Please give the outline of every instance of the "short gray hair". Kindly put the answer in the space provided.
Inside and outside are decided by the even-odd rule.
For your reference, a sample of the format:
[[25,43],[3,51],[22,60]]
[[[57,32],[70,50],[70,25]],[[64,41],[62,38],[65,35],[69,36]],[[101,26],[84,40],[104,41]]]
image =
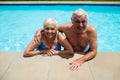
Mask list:
[[44,27],[48,24],[53,24],[57,27],[58,27],[58,23],[56,19],[52,18],[47,18],[44,22]]
[[74,15],[81,16],[82,15],[86,15],[88,19],[88,15],[87,12],[80,8],[76,10],[75,10],[72,15],[72,20],[74,16]]

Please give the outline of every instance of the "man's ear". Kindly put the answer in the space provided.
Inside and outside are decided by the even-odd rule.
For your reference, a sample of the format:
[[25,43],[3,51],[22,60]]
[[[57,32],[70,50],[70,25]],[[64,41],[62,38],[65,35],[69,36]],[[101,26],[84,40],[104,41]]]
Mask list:
[[72,24],[73,22],[72,17],[71,19]]

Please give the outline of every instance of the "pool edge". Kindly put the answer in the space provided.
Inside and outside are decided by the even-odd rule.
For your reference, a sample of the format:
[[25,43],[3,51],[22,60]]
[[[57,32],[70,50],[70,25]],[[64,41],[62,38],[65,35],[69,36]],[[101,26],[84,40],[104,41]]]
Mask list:
[[119,4],[120,6],[120,2],[118,1],[113,2],[109,1],[111,2],[103,1],[105,2],[97,1],[98,2],[94,1],[68,1],[70,2],[66,1],[0,1],[0,4],[117,4],[118,5]]

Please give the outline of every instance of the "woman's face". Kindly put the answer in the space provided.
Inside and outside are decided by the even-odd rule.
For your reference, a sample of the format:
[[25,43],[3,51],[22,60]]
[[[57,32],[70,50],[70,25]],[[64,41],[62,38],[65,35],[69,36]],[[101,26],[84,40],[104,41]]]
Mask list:
[[45,34],[46,37],[51,38],[55,36],[56,36],[57,30],[57,29],[56,25],[52,24],[48,24],[44,26],[44,30]]

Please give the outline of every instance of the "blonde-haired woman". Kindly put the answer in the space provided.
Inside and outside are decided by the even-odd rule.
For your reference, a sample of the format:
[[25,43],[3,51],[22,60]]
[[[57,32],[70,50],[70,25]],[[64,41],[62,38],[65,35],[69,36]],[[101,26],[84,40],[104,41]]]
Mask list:
[[[44,21],[44,25],[43,29],[40,34],[41,35],[40,37],[40,41],[38,42],[34,42],[34,40],[31,41],[24,52],[23,56],[26,57],[32,56],[36,55],[41,54],[45,55],[50,56],[58,54],[73,54],[73,50],[70,44],[67,40],[62,34],[63,33],[58,32],[58,25],[57,21],[53,18],[48,18]],[[61,46],[65,47],[64,48],[64,50],[61,50]]]

